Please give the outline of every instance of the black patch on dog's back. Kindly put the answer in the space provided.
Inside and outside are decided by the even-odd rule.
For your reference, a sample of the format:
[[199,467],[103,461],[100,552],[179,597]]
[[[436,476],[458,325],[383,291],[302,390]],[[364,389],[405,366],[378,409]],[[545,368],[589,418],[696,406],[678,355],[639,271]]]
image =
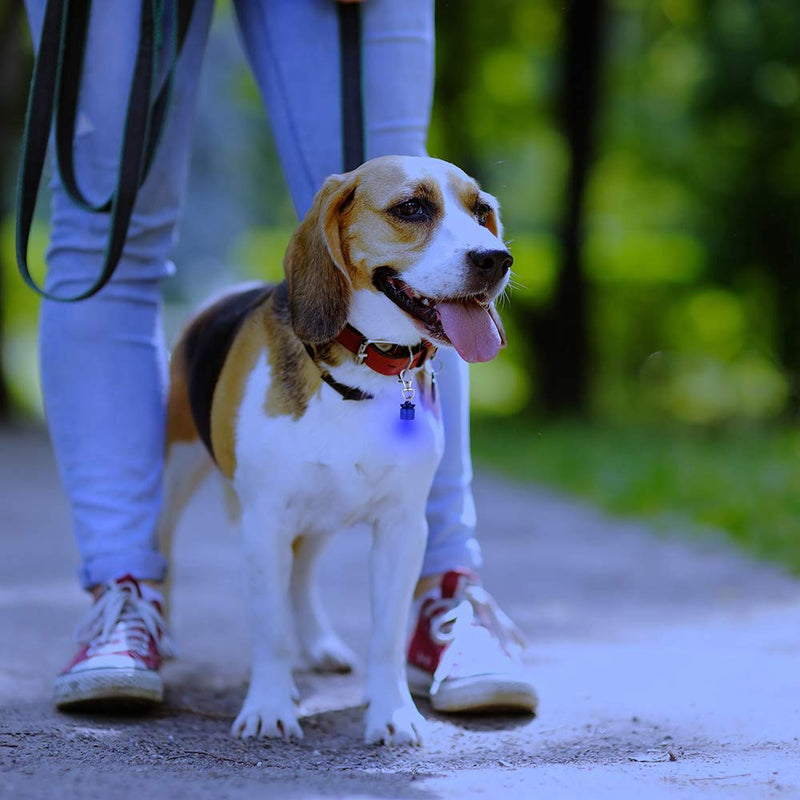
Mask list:
[[224,297],[201,314],[192,324],[185,337],[184,348],[187,370],[186,378],[191,411],[198,432],[209,452],[214,457],[211,439],[211,412],[214,393],[219,377],[232,344],[243,322],[250,313],[269,298],[274,289],[274,285],[265,284],[249,290]]

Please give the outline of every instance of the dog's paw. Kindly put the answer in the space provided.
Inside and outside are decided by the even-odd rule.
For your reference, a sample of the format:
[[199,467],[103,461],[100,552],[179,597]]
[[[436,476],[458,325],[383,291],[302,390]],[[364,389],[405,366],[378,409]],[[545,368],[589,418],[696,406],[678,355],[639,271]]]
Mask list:
[[306,667],[318,672],[337,673],[347,673],[354,670],[358,662],[357,658],[351,649],[335,634],[329,634],[303,646],[303,660]]
[[303,733],[299,724],[294,704],[288,696],[282,703],[276,702],[272,699],[252,699],[248,697],[232,726],[231,733],[234,737],[245,739],[254,738],[264,738],[303,739]]
[[421,746],[423,742],[423,735],[427,733],[428,725],[426,721],[413,705],[404,705],[392,709],[388,709],[371,703],[366,713],[366,727],[365,740],[366,744],[403,745]]

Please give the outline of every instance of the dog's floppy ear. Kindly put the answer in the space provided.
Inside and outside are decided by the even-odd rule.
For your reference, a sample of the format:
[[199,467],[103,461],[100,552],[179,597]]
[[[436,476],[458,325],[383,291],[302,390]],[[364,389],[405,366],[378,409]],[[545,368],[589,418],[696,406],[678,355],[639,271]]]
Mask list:
[[291,240],[284,260],[284,267],[289,291],[292,326],[299,339],[310,344],[323,343],[335,338],[345,326],[349,315],[352,293],[352,284],[341,241],[341,215],[353,199],[358,181],[352,173],[330,176],[315,197],[312,207],[303,220]]

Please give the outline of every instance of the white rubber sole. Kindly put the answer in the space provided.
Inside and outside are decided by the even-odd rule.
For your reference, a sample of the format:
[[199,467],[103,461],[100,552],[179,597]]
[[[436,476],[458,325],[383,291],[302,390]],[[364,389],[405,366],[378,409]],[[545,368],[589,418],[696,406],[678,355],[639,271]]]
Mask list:
[[413,695],[427,698],[435,710],[448,713],[520,713],[535,714],[538,704],[538,696],[530,683],[525,680],[490,674],[458,679],[446,679],[435,694],[431,697],[430,690],[431,679],[429,674],[410,664],[407,667],[409,687]]
[[164,688],[160,675],[151,670],[114,668],[101,668],[56,676],[54,683],[54,701],[57,708],[63,709],[78,705],[90,705],[94,703],[105,705],[122,704],[157,704],[163,701]]

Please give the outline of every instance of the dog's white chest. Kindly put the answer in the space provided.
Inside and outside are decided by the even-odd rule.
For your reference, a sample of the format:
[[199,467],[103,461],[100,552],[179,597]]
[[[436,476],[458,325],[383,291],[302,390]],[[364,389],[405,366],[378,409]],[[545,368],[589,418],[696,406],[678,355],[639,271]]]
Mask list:
[[443,431],[438,410],[428,401],[418,402],[414,420],[400,420],[401,392],[382,392],[372,399],[347,402],[325,384],[311,399],[305,414],[296,420],[286,416],[270,417],[264,413],[264,400],[268,386],[270,368],[264,359],[251,374],[241,406],[237,434],[235,486],[240,496],[274,508],[276,514],[286,515],[287,523],[297,531],[326,533],[362,522],[373,522],[399,503],[424,503],[443,450]]

